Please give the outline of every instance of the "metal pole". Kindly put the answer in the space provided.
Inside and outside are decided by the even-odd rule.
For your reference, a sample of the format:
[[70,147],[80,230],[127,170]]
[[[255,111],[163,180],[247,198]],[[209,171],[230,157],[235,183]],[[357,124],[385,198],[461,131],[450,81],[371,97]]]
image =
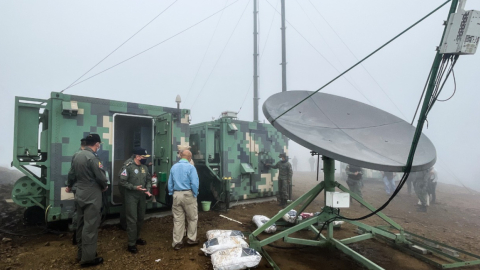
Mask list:
[[[327,205],[326,196],[327,192],[335,192],[335,161],[332,159],[328,157],[324,156],[322,156],[323,163],[324,179],[324,202],[326,206]],[[327,224],[327,239],[332,239],[333,237],[333,222],[332,224],[331,222]],[[325,206],[324,211],[329,207]]]
[[[441,61],[443,56],[438,50],[437,52],[432,66],[430,78],[428,86],[423,103],[421,111],[417,124],[416,130],[415,132],[414,139],[420,140],[420,138],[422,131],[426,118],[425,114],[428,108],[429,103],[436,83],[436,79]],[[412,165],[414,156],[416,149],[415,141],[412,144],[407,161],[406,167],[404,169],[406,172]],[[455,13],[457,6],[459,0],[453,0],[450,8],[449,15],[447,21],[452,13]],[[444,31],[441,40],[442,42],[445,35],[447,25],[445,25]]]
[[287,91],[286,78],[286,50],[285,31],[285,0],[281,0],[281,20],[282,28],[281,26],[282,36],[282,64],[281,62],[282,68],[282,92]]
[[257,22],[258,18],[258,4],[257,0],[254,0],[254,13],[253,11],[254,17],[254,52],[253,56],[254,68],[254,76],[253,80],[254,86],[253,108],[254,112],[254,121],[258,123],[258,99],[259,101],[258,94],[258,39],[258,26]]

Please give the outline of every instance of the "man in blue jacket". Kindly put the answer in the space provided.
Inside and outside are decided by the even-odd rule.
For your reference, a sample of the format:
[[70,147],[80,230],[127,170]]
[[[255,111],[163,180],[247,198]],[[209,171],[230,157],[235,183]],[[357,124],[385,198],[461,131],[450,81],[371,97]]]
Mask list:
[[194,166],[189,163],[192,158],[192,154],[189,150],[185,150],[180,153],[182,159],[172,166],[168,181],[168,189],[169,195],[173,195],[173,202],[172,209],[174,225],[173,234],[173,241],[172,245],[176,251],[183,247],[183,239],[185,228],[185,217],[187,221],[187,244],[192,245],[198,244],[197,237],[197,225],[198,217],[197,200],[199,184],[199,180],[197,172]]

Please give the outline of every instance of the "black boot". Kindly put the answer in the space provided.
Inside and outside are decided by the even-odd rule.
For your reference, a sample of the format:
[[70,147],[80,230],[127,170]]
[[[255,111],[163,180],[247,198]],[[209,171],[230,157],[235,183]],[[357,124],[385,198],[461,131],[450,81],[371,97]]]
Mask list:
[[104,263],[103,262],[103,258],[101,257],[97,257],[91,261],[87,262],[81,263],[81,267],[87,267],[94,266],[100,264]]
[[127,250],[132,253],[134,254],[138,252],[138,250],[136,246],[135,245],[133,246],[128,246]]

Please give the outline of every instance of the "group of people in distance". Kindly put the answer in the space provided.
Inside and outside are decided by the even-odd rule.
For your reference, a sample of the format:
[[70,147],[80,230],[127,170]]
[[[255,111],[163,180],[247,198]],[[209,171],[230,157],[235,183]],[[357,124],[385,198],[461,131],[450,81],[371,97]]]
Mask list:
[[[422,212],[426,212],[429,205],[436,202],[436,197],[437,173],[433,167],[426,170],[417,172],[410,172],[406,182],[408,190],[408,194],[411,195],[411,188],[413,183],[414,190],[419,200],[417,205],[418,207],[417,211]],[[345,169],[347,175],[347,179],[346,181],[350,191],[362,198],[363,178],[363,169],[357,166],[351,165],[347,165]],[[382,178],[385,185],[385,191],[387,195],[392,195],[396,189],[395,177],[397,173],[391,172],[382,172]]]
[[[97,256],[97,247],[98,229],[101,219],[102,199],[102,193],[108,190],[110,184],[103,167],[103,162],[97,157],[97,152],[101,147],[101,140],[99,134],[90,134],[82,140],[80,150],[72,156],[71,168],[68,175],[65,191],[74,193],[75,201],[75,213],[72,219],[75,228],[74,239],[78,247],[77,260],[82,267],[94,266],[103,263],[103,258]],[[152,178],[146,162],[149,156],[145,149],[137,147],[132,150],[132,156],[124,162],[119,174],[119,186],[126,218],[126,229],[128,237],[127,250],[132,253],[138,253],[137,245],[146,245],[147,241],[140,237],[146,208],[146,201],[151,196]],[[183,239],[185,228],[185,219],[187,222],[187,244],[192,245],[198,244],[197,237],[197,224],[198,218],[197,199],[199,184],[199,178],[196,170],[192,163],[192,153],[188,150],[178,150],[180,160],[171,167],[168,183],[168,194],[173,197],[172,213],[174,226],[172,247],[176,250],[183,248]]]

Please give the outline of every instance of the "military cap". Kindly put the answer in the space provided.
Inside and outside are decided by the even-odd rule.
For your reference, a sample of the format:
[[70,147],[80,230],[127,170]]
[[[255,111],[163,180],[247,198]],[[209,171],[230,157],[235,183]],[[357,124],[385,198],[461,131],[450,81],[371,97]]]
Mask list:
[[283,157],[286,158],[286,154],[284,153],[280,153],[282,154],[279,154],[278,158],[279,156],[279,158]]
[[150,157],[147,152],[146,149],[138,147],[135,147],[133,150],[133,154],[138,155],[140,155],[144,157]]
[[79,141],[84,142],[86,141],[86,138],[83,138]]

